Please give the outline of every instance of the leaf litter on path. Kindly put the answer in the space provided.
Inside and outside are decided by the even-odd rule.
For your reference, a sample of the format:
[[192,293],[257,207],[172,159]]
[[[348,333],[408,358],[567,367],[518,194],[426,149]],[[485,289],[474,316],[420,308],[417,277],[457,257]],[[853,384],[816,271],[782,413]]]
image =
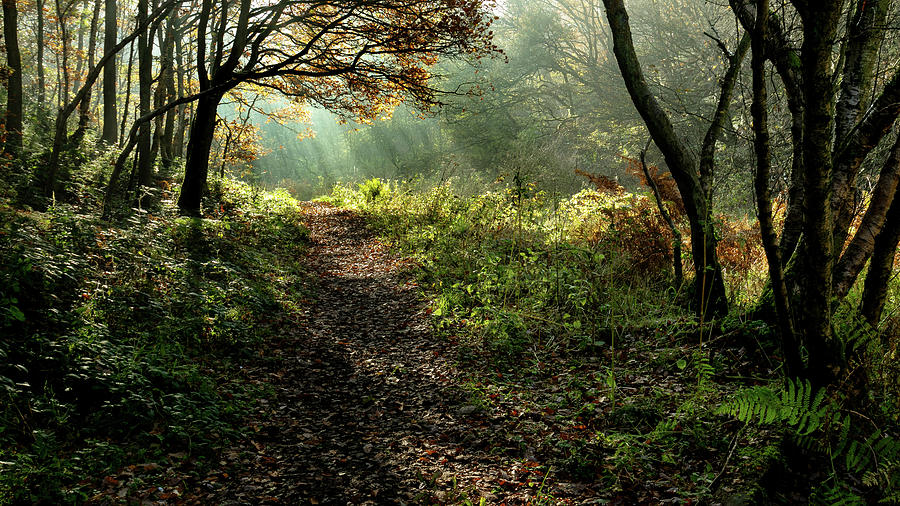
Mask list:
[[[494,500],[495,478],[510,475],[510,461],[492,450],[490,424],[484,415],[467,409],[461,391],[455,387],[450,345],[433,336],[423,300],[414,285],[400,278],[405,262],[390,253],[367,228],[364,219],[346,210],[314,203],[305,205],[311,243],[308,262],[316,280],[315,299],[299,321],[292,320],[279,342],[270,344],[275,358],[267,369],[254,370],[258,380],[268,382],[275,392],[274,399],[260,405],[253,421],[254,432],[241,446],[223,451],[229,478],[216,480],[203,500],[223,504],[340,504],[429,503]],[[512,502],[527,502],[526,496]]]
[[[603,396],[600,357],[584,357],[576,368],[555,356],[553,364],[541,363],[543,379],[524,384],[497,371],[493,380],[486,362],[477,370],[457,371],[458,341],[434,335],[427,305],[416,285],[403,276],[410,262],[391,254],[367,227],[365,219],[351,211],[319,203],[305,203],[304,209],[311,242],[307,258],[315,295],[306,307],[294,313],[271,315],[279,337],[267,343],[258,364],[246,364],[247,380],[268,386],[274,395],[259,401],[246,438],[239,445],[221,451],[220,468],[175,502],[201,504],[430,504],[626,504],[677,502],[692,502],[690,487],[697,486],[680,476],[700,476],[696,470],[724,460],[722,449],[695,448],[697,441],[683,441],[697,457],[677,463],[654,455],[667,450],[646,438],[660,414],[640,411],[640,403],[665,395],[672,411],[693,379],[674,375],[670,367],[650,371],[658,350],[635,351],[636,373],[621,372],[616,389],[637,395],[630,406]],[[608,429],[623,448],[640,449],[647,455],[635,454],[634,468],[596,436]],[[717,436],[730,438],[737,429],[728,426]],[[675,426],[672,438],[681,437],[680,426]],[[561,461],[568,469],[555,468]]]

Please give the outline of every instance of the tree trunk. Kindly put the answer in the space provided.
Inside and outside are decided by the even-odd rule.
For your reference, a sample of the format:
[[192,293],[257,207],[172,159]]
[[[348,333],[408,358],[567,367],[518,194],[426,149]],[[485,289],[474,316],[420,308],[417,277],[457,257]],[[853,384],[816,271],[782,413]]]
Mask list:
[[[155,118],[152,124],[153,128],[152,140],[150,152],[150,159],[155,161],[161,151],[164,123],[165,117],[161,115]],[[153,103],[153,110],[160,109],[167,101],[165,95],[165,87],[163,81],[166,70],[163,67],[158,78],[158,84],[154,94]]]
[[[138,117],[149,113],[151,109],[151,100],[152,68],[153,64],[152,55],[151,32],[145,28],[138,37],[138,68],[139,102]],[[151,154],[151,124],[146,123],[141,126],[137,144],[138,170],[138,185],[149,186],[153,184],[153,160]],[[148,0],[138,0],[137,24],[142,24],[147,19],[149,8]]]
[[[114,146],[117,142],[117,116],[116,59],[111,59],[104,68],[103,81],[103,127],[101,141]],[[104,54],[110,52],[116,43],[118,34],[117,19],[117,7],[116,0],[105,0],[105,11]]]
[[836,298],[841,299],[849,292],[869,257],[873,253],[877,236],[885,224],[888,211],[895,199],[896,192],[900,178],[900,136],[898,136],[882,169],[875,187],[870,197],[870,203],[856,233],[840,259],[835,270],[834,289]]
[[57,100],[57,109],[63,107],[62,88],[62,77],[61,71],[60,56],[58,52],[54,52],[55,61],[56,65],[54,66],[56,75],[56,78],[54,82],[54,94]]
[[[161,143],[162,163],[167,167],[171,166],[176,158],[174,142],[175,138],[175,118],[178,113],[178,109],[173,109],[166,114],[163,131],[161,138]],[[176,95],[172,93],[169,95],[170,99]]]
[[[871,101],[878,53],[883,37],[887,16],[892,0],[856,0],[856,11],[850,20],[845,52],[846,56],[841,82],[840,93],[835,112],[835,145],[841,147]],[[832,205],[835,211],[834,238],[836,251],[840,252],[843,247],[858,204],[856,185],[859,166],[842,164],[836,164],[834,169]]]
[[[90,103],[92,94],[93,86],[89,85],[88,90],[79,104],[79,116],[78,127],[72,137],[72,142],[76,145],[80,143],[86,131],[90,117]],[[90,27],[88,53],[88,67],[89,71],[94,68],[97,27],[99,18],[100,6],[101,0],[96,0],[93,13]],[[110,61],[114,61],[113,57]]]
[[84,52],[84,23],[88,10],[88,0],[83,0],[81,8],[78,17],[76,32],[77,32],[77,44],[74,56],[76,61],[75,66],[74,78],[72,82],[72,89],[77,90],[81,85],[81,81],[84,65],[84,59],[81,57]]
[[4,39],[6,48],[7,64],[10,70],[8,81],[7,104],[5,123],[7,137],[3,152],[17,158],[21,153],[23,145],[23,108],[22,69],[17,30],[17,9],[16,0],[2,0]]
[[[190,130],[184,179],[178,201],[178,206],[182,214],[200,217],[202,193],[206,190],[208,173],[209,157],[216,124],[216,114],[219,103],[226,92],[238,84],[232,79],[248,40],[248,31],[251,6],[251,0],[241,0],[237,24],[234,33],[229,54],[225,57],[225,31],[221,28],[212,34],[214,52],[212,56],[211,72],[207,71],[207,53],[206,36],[213,8],[213,0],[203,0],[198,19],[197,63],[198,83],[200,92],[206,92],[198,101],[195,116]],[[221,19],[221,24],[225,27],[225,20]]]
[[771,197],[769,186],[771,162],[770,137],[768,127],[768,106],[765,70],[765,45],[768,14],[768,0],[757,0],[757,17],[752,34],[752,55],[751,60],[753,97],[751,107],[754,136],[754,150],[756,157],[756,173],[754,179],[754,186],[757,203],[757,212],[762,242],[766,256],[775,304],[778,330],[780,335],[787,374],[792,375],[802,370],[802,363],[794,335],[793,322],[778,241],[773,221]]
[[[789,190],[786,214],[780,242],[780,255],[785,268],[795,251],[803,230],[806,215],[805,200],[805,183],[803,151],[805,98],[803,94],[801,61],[800,57],[789,38],[781,29],[777,13],[768,11],[767,35],[765,42],[765,55],[773,64],[784,85],[788,108],[791,115],[791,144],[792,148],[791,167],[791,182]],[[730,5],[744,29],[750,32],[754,29],[755,11],[748,9],[753,0],[728,0]]]
[[222,151],[219,170],[219,177],[220,179],[224,178],[225,174],[226,161],[232,138],[232,132],[227,122],[223,122],[225,127],[227,131]]
[[68,4],[64,10],[59,0],[55,1],[57,20],[57,26],[59,33],[61,44],[61,53],[62,61],[57,71],[62,75],[59,94],[59,107],[62,107],[69,102],[70,76],[69,65],[69,35],[67,27]]
[[806,215],[800,270],[799,285],[803,302],[798,311],[799,320],[797,328],[809,353],[809,380],[818,385],[828,384],[834,377],[838,355],[833,338],[832,320],[833,308],[832,286],[835,251],[833,238],[832,177],[833,162],[831,152],[835,100],[832,85],[832,45],[835,39],[841,12],[841,0],[821,0],[814,9],[806,4],[797,5],[803,23],[802,66],[806,108],[805,117],[804,155],[806,191]]
[[[184,155],[184,136],[186,128],[186,124],[187,106],[182,106],[174,110],[177,118],[173,139],[173,157],[180,157]],[[175,52],[174,54],[176,66],[177,80],[177,95],[181,97],[186,95],[184,80],[184,61],[182,53],[181,31],[177,30],[174,38]]]
[[873,327],[878,325],[884,307],[889,282],[891,278],[895,257],[900,239],[900,200],[895,196],[886,215],[885,224],[881,231],[876,237],[874,243],[874,249],[864,284],[860,307],[860,311],[863,316]]
[[695,268],[696,308],[701,317],[724,315],[728,308],[722,271],[717,259],[715,235],[709,205],[703,190],[698,170],[698,163],[675,132],[670,120],[650,91],[647,85],[634,48],[626,9],[622,0],[604,0],[613,40],[615,56],[621,73],[633,102],[645,123],[655,143],[660,149],[682,196],[690,223],[692,243],[692,252]]
[[[174,54],[175,21],[178,13],[174,13],[169,17],[165,33],[165,38],[162,42],[160,88],[162,92],[162,104],[168,103],[176,97],[174,78]],[[159,147],[163,164],[168,168],[174,159],[173,150],[174,125],[177,109],[172,108],[159,123],[157,128],[161,130],[161,134],[159,138]]]
[[130,107],[132,80],[134,57],[134,44],[132,44],[129,49],[129,54],[128,63],[125,81],[125,100],[120,127],[119,140],[119,145],[122,146],[125,141],[125,130],[128,118],[131,112]]
[[107,186],[102,207],[102,215],[107,216],[109,211],[112,209],[111,204],[114,197],[118,195],[119,181],[123,170],[129,156],[137,141],[137,134],[140,129],[140,126],[180,106],[198,99],[200,95],[192,95],[185,97],[180,97],[176,100],[168,103],[146,115],[140,117],[135,120],[127,137],[123,136],[125,144],[115,162],[113,171]]
[[37,99],[40,104],[45,104],[46,100],[46,89],[44,61],[44,0],[37,0],[36,4],[37,16],[37,28],[36,39],[37,51],[36,55],[38,80]]
[[209,158],[216,124],[217,108],[223,93],[203,95],[197,102],[196,114],[190,129],[185,166],[185,175],[178,201],[178,207],[183,214],[191,216],[201,216],[201,200],[207,184]]

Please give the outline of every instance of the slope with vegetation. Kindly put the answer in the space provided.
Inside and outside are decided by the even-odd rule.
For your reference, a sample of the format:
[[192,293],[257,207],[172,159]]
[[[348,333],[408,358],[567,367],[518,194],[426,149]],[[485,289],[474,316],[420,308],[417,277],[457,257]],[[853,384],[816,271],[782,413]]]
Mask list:
[[[568,199],[549,195],[528,184],[504,186],[480,195],[461,196],[448,183],[429,189],[371,179],[357,186],[338,186],[327,200],[363,211],[388,243],[417,260],[414,272],[433,299],[431,313],[443,337],[459,344],[458,366],[468,377],[464,384],[473,405],[488,413],[503,412],[511,427],[504,434],[520,452],[518,485],[551,473],[561,482],[600,481],[598,496],[629,501],[696,500],[786,501],[809,500],[826,504],[898,499],[897,372],[885,343],[895,340],[891,335],[878,336],[849,311],[839,313],[838,332],[852,355],[863,358],[853,366],[867,378],[866,396],[846,385],[817,390],[804,380],[785,379],[777,337],[765,321],[748,319],[743,309],[724,318],[705,321],[689,305],[694,298],[672,283],[670,251],[665,225],[647,196],[628,194],[608,183],[605,190],[586,190]],[[728,283],[730,298],[745,309],[760,296],[765,273],[758,233],[745,224],[723,222],[722,229],[735,231],[718,241],[725,272],[734,272]]]
[[99,220],[90,200],[53,205],[45,212],[13,207],[9,198],[0,201],[0,334],[0,379],[3,401],[0,405],[0,504],[82,503],[96,487],[115,485],[120,497],[135,498],[147,492],[141,483],[164,483],[154,498],[168,498],[184,484],[159,477],[170,468],[182,469],[194,480],[202,479],[218,448],[245,431],[245,413],[268,392],[241,379],[241,367],[275,331],[272,315],[295,310],[303,298],[304,270],[299,258],[307,237],[296,202],[284,192],[266,193],[232,181],[221,181],[211,205],[216,211],[207,219],[178,218],[169,190],[163,193],[162,205],[115,222]]

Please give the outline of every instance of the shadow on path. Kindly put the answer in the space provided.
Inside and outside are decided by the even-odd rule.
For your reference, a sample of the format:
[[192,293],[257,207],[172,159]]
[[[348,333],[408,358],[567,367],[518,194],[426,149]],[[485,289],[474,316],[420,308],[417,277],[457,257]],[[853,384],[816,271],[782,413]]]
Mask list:
[[482,496],[492,503],[489,486],[504,470],[500,455],[490,452],[493,428],[488,419],[463,404],[462,394],[452,386],[455,373],[445,356],[450,350],[431,335],[429,322],[415,285],[397,277],[402,266],[368,231],[363,220],[351,212],[321,204],[306,204],[311,240],[309,263],[317,280],[315,302],[291,325],[286,325],[282,343],[273,343],[271,365],[251,372],[254,380],[267,382],[275,391],[274,399],[263,404],[254,423],[255,434],[241,447],[226,451],[224,457],[237,472],[221,483],[213,495],[220,504],[376,504],[458,502],[468,498],[476,505]]

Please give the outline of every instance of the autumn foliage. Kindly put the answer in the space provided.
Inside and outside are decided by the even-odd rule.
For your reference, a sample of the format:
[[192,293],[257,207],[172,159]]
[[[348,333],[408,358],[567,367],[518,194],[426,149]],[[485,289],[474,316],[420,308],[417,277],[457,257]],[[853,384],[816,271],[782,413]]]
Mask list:
[[[629,193],[616,181],[606,176],[575,170],[577,174],[588,179],[597,191],[592,198],[606,203],[598,206],[597,211],[601,217],[591,228],[582,230],[581,237],[589,243],[604,250],[616,251],[628,256],[635,271],[646,275],[665,271],[671,266],[673,234],[661,215],[651,195],[637,195]],[[760,290],[766,266],[757,220],[719,215],[715,218],[718,236],[717,251],[724,273],[731,286],[753,291]],[[683,250],[690,249],[690,233],[685,217],[684,204],[677,187],[670,174],[650,165],[648,170],[685,241]],[[637,159],[621,156],[628,163],[627,169],[649,192],[650,186]],[[691,268],[691,258],[685,257],[686,269]],[[783,217],[783,207],[776,210],[776,217]]]
[[575,173],[580,176],[584,177],[590,181],[598,192],[603,193],[617,195],[621,195],[625,193],[625,188],[616,181],[606,176],[599,174],[595,174],[584,171],[580,169],[575,169]]
[[[670,172],[662,172],[658,166],[654,165],[647,165],[647,171],[655,184],[663,201],[671,204],[669,211],[674,217],[680,217],[685,216],[685,209],[683,200],[679,191],[677,185]],[[645,175],[641,165],[641,160],[621,155],[619,157],[627,163],[627,172],[637,178],[644,187],[650,188],[650,184]]]

